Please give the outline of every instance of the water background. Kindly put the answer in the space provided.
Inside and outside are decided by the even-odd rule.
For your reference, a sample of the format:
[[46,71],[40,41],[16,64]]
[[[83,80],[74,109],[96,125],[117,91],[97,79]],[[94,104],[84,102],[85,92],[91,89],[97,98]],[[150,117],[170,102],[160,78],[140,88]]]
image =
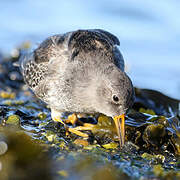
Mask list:
[[50,0],[40,0],[36,1],[28,0],[0,0],[0,51],[5,54],[9,54],[12,49],[25,41],[31,41],[34,47],[35,46],[47,37],[51,35],[79,29],[94,28],[101,28],[109,31],[116,35],[120,40],[121,44],[121,50],[127,65],[127,71],[136,87],[158,90],[169,96],[180,99],[180,0],[158,0],[160,1],[150,0],[145,1],[143,0],[136,1],[128,0],[87,0]]

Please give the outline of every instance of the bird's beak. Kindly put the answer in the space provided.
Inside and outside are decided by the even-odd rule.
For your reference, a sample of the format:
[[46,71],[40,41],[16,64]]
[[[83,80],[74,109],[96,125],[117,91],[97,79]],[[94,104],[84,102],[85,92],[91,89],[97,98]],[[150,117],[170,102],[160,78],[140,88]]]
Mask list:
[[124,144],[125,134],[125,114],[121,114],[123,115],[116,116],[113,118],[114,120],[117,131],[117,132],[119,139],[120,147],[121,149]]

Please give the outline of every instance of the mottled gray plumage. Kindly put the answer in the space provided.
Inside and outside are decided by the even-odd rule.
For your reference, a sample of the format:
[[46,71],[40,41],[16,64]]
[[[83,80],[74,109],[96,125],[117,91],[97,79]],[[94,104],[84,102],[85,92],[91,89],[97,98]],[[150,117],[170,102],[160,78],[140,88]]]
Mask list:
[[52,111],[57,112],[68,112],[95,113],[101,113],[113,117],[117,115],[124,114],[134,101],[134,90],[131,81],[124,71],[124,60],[117,46],[120,44],[119,40],[112,34],[106,31],[98,29],[92,30],[80,30],[60,35],[55,35],[48,38],[43,42],[31,53],[21,58],[20,61],[21,70],[25,81],[35,94],[49,105]]

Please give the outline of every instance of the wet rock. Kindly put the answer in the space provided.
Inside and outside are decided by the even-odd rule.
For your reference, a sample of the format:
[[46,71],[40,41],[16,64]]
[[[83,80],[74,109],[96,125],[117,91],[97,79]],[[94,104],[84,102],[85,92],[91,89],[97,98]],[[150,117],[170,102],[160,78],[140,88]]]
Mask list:
[[6,124],[11,125],[20,125],[20,117],[17,115],[13,115],[9,116],[6,122]]

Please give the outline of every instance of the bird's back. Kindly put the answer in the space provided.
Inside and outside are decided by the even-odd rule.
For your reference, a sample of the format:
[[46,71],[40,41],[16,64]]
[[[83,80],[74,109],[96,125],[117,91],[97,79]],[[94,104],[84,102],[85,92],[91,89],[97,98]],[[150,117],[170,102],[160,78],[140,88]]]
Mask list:
[[55,35],[48,38],[40,44],[38,48],[31,53],[27,54],[20,58],[20,68],[23,75],[25,81],[28,85],[35,93],[39,97],[42,99],[45,99],[45,96],[49,88],[47,81],[49,76],[54,77],[58,75],[62,71],[66,71],[66,65],[74,60],[78,56],[79,60],[82,56],[84,58],[90,51],[92,54],[102,52],[107,56],[111,56],[111,61],[120,69],[124,72],[124,61],[122,55],[117,47],[120,43],[117,37],[110,33],[106,31],[98,29],[93,30],[79,30],[61,35]]
[[[80,56],[77,58],[82,59],[88,59],[88,57],[87,56],[95,56],[97,57],[101,55],[106,58],[106,57],[120,69],[124,72],[124,61],[122,56],[117,46],[121,45],[117,37],[110,33],[106,31],[99,29],[91,29],[89,30],[82,30],[74,31],[71,35],[69,39],[68,46],[71,51],[72,55],[71,56],[71,60],[73,60],[76,56]],[[100,61],[104,58],[99,58]]]

